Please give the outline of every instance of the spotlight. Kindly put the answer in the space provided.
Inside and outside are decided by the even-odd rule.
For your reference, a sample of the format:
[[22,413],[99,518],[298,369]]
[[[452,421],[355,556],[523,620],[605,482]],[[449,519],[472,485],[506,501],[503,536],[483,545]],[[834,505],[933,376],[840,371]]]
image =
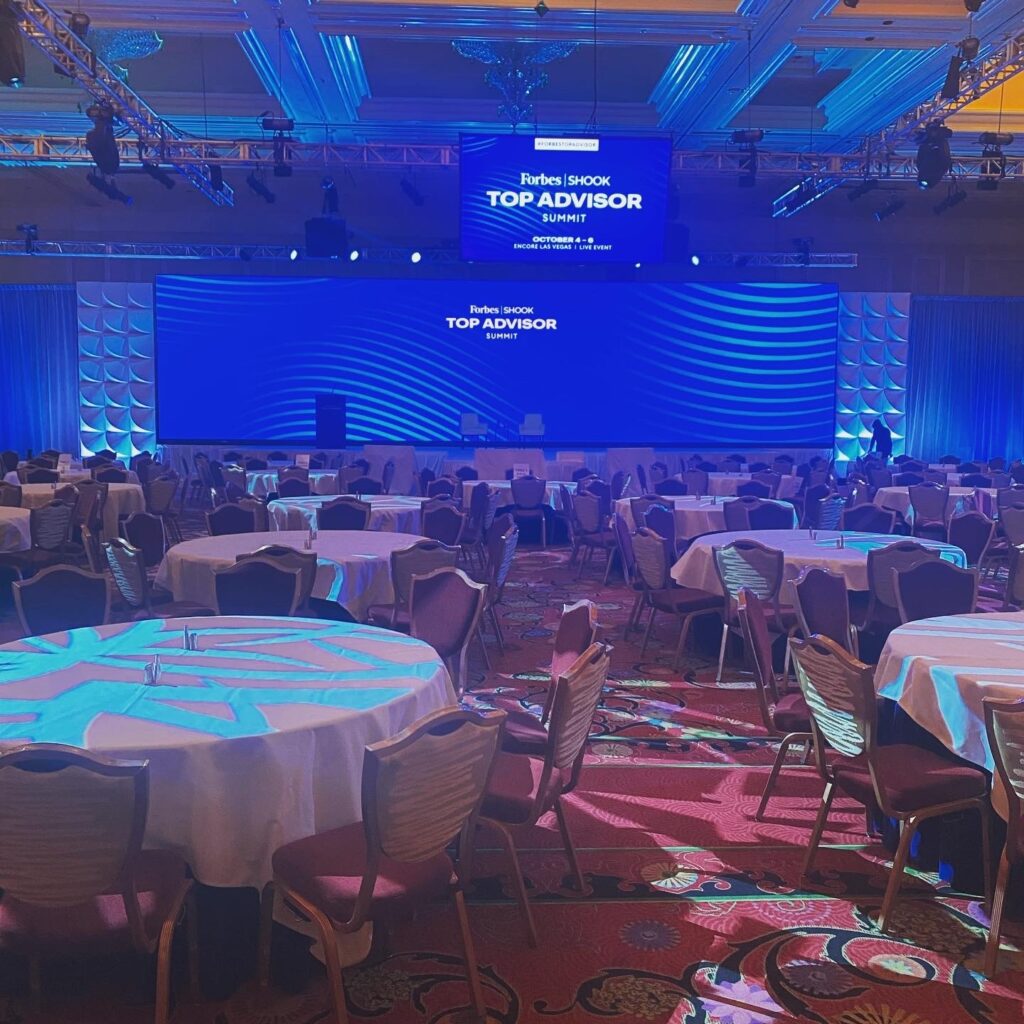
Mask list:
[[288,257],[290,262],[294,262],[299,259],[300,253],[297,248],[292,248],[289,252]]
[[933,207],[933,211],[935,215],[940,215],[964,201],[967,197],[967,192],[955,185],[952,185],[946,197]]
[[329,176],[325,176],[321,181],[321,187],[323,191],[322,214],[329,216],[338,214],[339,210],[339,198],[335,182],[333,178]]
[[549,12],[549,8],[545,2],[545,0],[541,0],[535,5],[534,9],[538,17],[542,18]]
[[730,141],[735,144],[752,145],[759,143],[764,139],[765,133],[763,129],[746,129],[732,132],[730,137]]
[[965,8],[968,13],[978,13],[980,10],[984,0],[964,0],[964,4]]
[[695,267],[700,266],[701,262],[701,257],[695,253],[690,256],[690,263]]
[[[66,11],[66,20],[73,34],[82,40],[85,40],[91,23],[89,16],[80,11],[74,12]],[[64,77],[71,77],[70,73],[55,62],[52,66],[53,72]]]
[[963,60],[959,53],[955,53],[950,59],[945,79],[940,94],[942,99],[958,99],[960,90],[960,77]]
[[247,184],[251,190],[262,198],[269,204],[273,204],[276,200],[275,194],[269,190],[261,178],[257,176],[256,172],[250,172],[246,179]]
[[984,132],[979,135],[978,142],[984,146],[999,147],[1008,146],[1012,144],[1014,140],[1013,134],[1005,132]]
[[409,200],[414,206],[421,207],[425,204],[425,198],[412,181],[407,178],[403,177],[400,182],[400,188]]
[[949,142],[953,132],[938,120],[929,123],[919,135],[919,145],[917,155],[917,180],[920,188],[927,189],[935,187],[952,167],[952,160]]
[[85,112],[94,124],[86,135],[86,145],[101,175],[113,175],[119,170],[120,158],[113,127],[114,113],[113,108],[106,102],[89,105]]
[[638,262],[634,264],[634,268],[638,270],[641,269],[642,263]]
[[350,262],[357,262],[361,257],[361,252],[357,249],[352,249],[349,254],[349,258]]
[[142,170],[151,177],[169,190],[175,187],[175,183],[174,179],[160,168],[158,164],[143,161],[142,166]]
[[843,4],[848,8],[853,9],[858,8],[859,0],[843,0]]
[[292,176],[292,168],[288,160],[289,155],[286,146],[286,138],[279,134],[275,136],[273,144],[273,156],[274,162],[273,175],[280,178]]
[[25,74],[25,60],[22,36],[19,28],[20,8],[13,0],[0,0],[0,84],[19,89],[24,84]]
[[855,201],[877,188],[879,183],[877,179],[867,178],[858,184],[848,192],[847,197],[850,202]]
[[278,133],[291,133],[294,129],[294,120],[290,118],[271,116],[264,113],[261,123],[263,130]]
[[413,251],[410,256],[411,263],[417,264],[421,262],[422,258],[421,252],[417,251]]
[[38,230],[37,225],[27,223],[17,224],[17,230],[25,235],[25,252],[31,254],[34,250],[34,244],[38,239]]
[[224,183],[222,168],[217,164],[208,164],[207,166],[211,187],[214,191],[218,192],[222,191]]
[[86,176],[86,179],[90,185],[105,195],[112,200],[121,202],[125,205],[129,206],[133,204],[133,198],[119,190],[115,184],[94,171],[89,171]]
[[888,200],[884,206],[875,212],[874,217],[878,223],[894,215],[905,206],[905,201],[895,196]]
[[973,36],[969,36],[960,42],[960,52],[965,61],[972,61],[977,58],[980,50],[980,38]]

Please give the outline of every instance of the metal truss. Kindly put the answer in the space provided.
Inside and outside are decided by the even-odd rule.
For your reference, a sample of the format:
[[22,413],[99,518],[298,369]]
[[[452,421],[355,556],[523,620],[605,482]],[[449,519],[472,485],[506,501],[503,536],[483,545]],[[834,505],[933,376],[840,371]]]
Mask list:
[[[202,158],[176,128],[165,121],[81,40],[66,22],[42,0],[20,0],[21,18],[18,23],[23,34],[59,68],[88,92],[97,102],[109,104],[118,118],[136,134],[137,140],[119,140],[119,149],[130,147],[143,151],[151,159],[170,164],[204,195],[218,205],[233,206],[233,194],[230,186],[215,188]],[[136,151],[135,162],[140,162],[140,154]],[[79,140],[80,148],[84,150],[84,140]]]
[[853,269],[858,266],[858,253],[809,253],[805,254],[796,252],[726,252],[706,253],[702,252],[698,254],[701,267],[721,267],[796,268],[800,269],[813,268]]

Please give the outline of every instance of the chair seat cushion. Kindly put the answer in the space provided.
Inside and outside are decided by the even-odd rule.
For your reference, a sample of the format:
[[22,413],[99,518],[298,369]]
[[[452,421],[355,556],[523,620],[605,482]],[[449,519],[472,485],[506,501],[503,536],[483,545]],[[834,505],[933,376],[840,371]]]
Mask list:
[[[933,805],[983,796],[987,791],[987,778],[980,769],[957,763],[925,749],[907,743],[876,747],[875,762],[880,784],[894,811],[908,813]],[[841,758],[834,763],[836,782],[841,789],[862,803],[869,804],[874,801],[874,792],[866,764],[862,758]]]
[[[72,907],[40,907],[23,903],[8,895],[0,903],[0,948],[20,951],[43,950],[56,953],[80,951],[84,949],[130,950],[133,944],[122,895],[116,891]],[[145,933],[151,943],[155,941],[162,925],[172,911],[175,902],[187,880],[185,860],[170,851],[143,850],[136,861],[135,880]]]
[[776,729],[783,733],[804,732],[811,732],[810,712],[802,694],[798,692],[783,695],[774,708],[772,714],[772,719]]
[[649,592],[649,600],[657,610],[683,614],[709,610],[717,610],[724,607],[722,597],[697,588],[683,587],[671,587],[661,590]]
[[[482,807],[481,815],[509,824],[522,824],[530,821],[541,784],[544,762],[540,757],[515,754],[502,751],[497,754]],[[553,769],[539,803],[542,811],[550,809],[561,792],[565,780],[561,771]]]
[[516,754],[530,754],[542,756],[547,746],[548,734],[546,729],[535,715],[522,710],[510,710],[506,714],[501,746],[502,750]]
[[410,615],[406,609],[400,609],[392,623],[392,605],[373,605],[368,609],[367,620],[372,625],[404,632],[408,632],[410,628]]
[[[274,878],[322,910],[333,920],[343,923],[351,918],[360,888],[367,859],[363,823],[353,824],[297,840],[279,848],[272,857]],[[452,877],[453,865],[448,855],[441,853],[424,861],[416,862],[398,861],[382,856],[373,892],[370,915],[376,919],[395,919],[403,916],[410,905],[442,898]]]
[[607,547],[614,547],[618,543],[613,532],[608,530],[603,530],[590,533],[583,533],[579,535],[578,539],[580,543],[590,546]]

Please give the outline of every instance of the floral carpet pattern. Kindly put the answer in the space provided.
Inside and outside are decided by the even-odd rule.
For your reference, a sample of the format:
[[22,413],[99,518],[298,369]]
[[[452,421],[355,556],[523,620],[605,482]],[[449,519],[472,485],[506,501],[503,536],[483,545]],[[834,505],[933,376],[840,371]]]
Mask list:
[[[591,735],[583,778],[567,812],[588,889],[578,894],[553,820],[516,836],[539,934],[538,949],[528,947],[497,837],[481,831],[469,907],[490,1024],[639,1024],[768,1024],[798,1020],[823,1024],[1013,1024],[1024,1017],[1024,947],[1011,924],[1005,937],[998,975],[988,980],[979,973],[988,920],[977,895],[958,892],[926,872],[907,876],[891,934],[881,935],[875,921],[887,875],[888,857],[880,842],[865,835],[863,808],[837,797],[814,873],[803,881],[799,871],[822,788],[813,770],[795,759],[785,770],[763,823],[752,817],[777,747],[760,723],[753,691],[736,650],[722,685],[714,685],[715,630],[698,631],[679,671],[671,669],[677,629],[665,616],[642,661],[638,635],[622,635],[634,594],[616,578],[605,588],[596,567],[578,579],[563,550],[520,549],[500,612],[507,650],[488,639],[492,670],[473,652],[470,706],[541,710],[546,690],[544,669],[562,605],[587,596],[597,602],[603,638],[614,646],[612,676]],[[344,972],[351,1019],[393,1024],[457,1024],[469,1003],[457,926],[452,908],[441,905],[389,930],[367,963]],[[153,1019],[147,994],[123,976],[55,965],[46,971],[44,1011],[30,1012],[20,964],[0,959],[0,1024],[136,1024]],[[302,970],[264,991],[248,980],[224,1001],[193,1003],[181,984],[174,1019],[178,1024],[315,1024],[332,1021],[322,968],[301,949]]]

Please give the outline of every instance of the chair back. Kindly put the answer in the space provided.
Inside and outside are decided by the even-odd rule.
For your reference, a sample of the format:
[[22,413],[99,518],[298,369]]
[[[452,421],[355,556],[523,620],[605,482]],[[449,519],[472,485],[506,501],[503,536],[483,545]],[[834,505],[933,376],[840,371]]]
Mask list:
[[21,507],[22,501],[22,489],[20,485],[10,483],[0,479],[0,507]]
[[347,488],[348,494],[364,495],[378,495],[382,493],[383,487],[381,481],[375,480],[365,475],[356,478],[350,481]]
[[93,477],[96,481],[109,484],[114,483],[126,483],[129,479],[128,472],[123,469],[116,467],[108,467],[95,470],[93,473]]
[[109,493],[109,484],[103,483],[90,479],[81,481],[77,485],[78,499],[75,512],[75,525],[79,526],[85,525],[97,531],[102,529],[104,511]]
[[352,495],[343,495],[321,506],[316,513],[317,529],[327,531],[357,531],[366,530],[369,526],[372,510],[371,504],[360,500]]
[[788,530],[793,528],[795,516],[793,506],[789,503],[772,500],[762,500],[758,499],[757,504],[750,505],[746,511],[748,525],[751,530]]
[[594,643],[598,629],[596,604],[588,599],[582,599],[574,603],[563,606],[555,636],[551,670],[552,680],[556,680],[566,670]]
[[[500,740],[505,714],[500,711],[478,713],[461,709],[440,709],[419,720],[394,737],[366,746],[363,766],[362,803],[369,871],[375,873],[380,855],[399,862],[421,862],[444,852],[456,836],[466,853]],[[357,908],[355,917],[359,918],[366,907]]]
[[146,567],[153,567],[159,565],[164,556],[166,541],[163,522],[161,517],[144,512],[134,512],[121,525],[122,534],[131,546],[139,550],[143,557]]
[[247,509],[238,504],[223,504],[205,513],[208,532],[210,536],[221,536],[255,532],[256,527],[255,516],[252,510]]
[[772,644],[766,611],[762,602],[752,590],[742,589],[737,598],[737,613],[745,648],[749,653],[753,665],[754,675],[762,721],[768,731],[775,733],[776,729],[772,715],[772,708],[779,700],[778,681],[774,671],[772,657]]
[[290,466],[279,469],[278,473],[278,478],[279,490],[281,485],[287,480],[298,480],[308,484],[309,480],[309,469],[305,467],[293,466]]
[[388,460],[386,461],[382,471],[382,478],[381,483],[383,494],[389,494],[394,478],[396,469],[394,460]]
[[[496,510],[497,492],[493,492],[486,482],[478,482],[471,488],[468,509],[468,526],[476,538],[481,537],[489,524],[488,518],[493,521],[493,510]],[[494,501],[490,500],[492,493],[495,495]]]
[[839,528],[844,531],[875,533],[880,534],[892,534],[895,527],[895,512],[872,504],[860,504],[844,509],[840,517]]
[[245,469],[237,465],[227,465],[223,467],[222,472],[226,488],[230,488],[239,492],[243,495],[247,492],[247,478]]
[[60,479],[59,473],[55,470],[30,466],[18,472],[21,483],[34,484],[57,483]]
[[613,528],[626,582],[632,584],[636,579],[636,563],[630,526],[622,514],[616,513],[613,518]]
[[51,909],[78,907],[102,893],[123,893],[131,934],[139,945],[145,945],[142,917],[132,882],[133,866],[141,846],[148,807],[148,762],[113,761],[77,748],[45,743],[16,748],[0,756],[0,888],[4,896],[24,904]]
[[765,499],[771,498],[771,489],[768,485],[753,479],[741,482],[736,489],[736,495],[742,497],[749,496]]
[[142,552],[123,538],[116,538],[102,544],[105,558],[120,597],[130,609],[149,609],[149,591],[145,560]]
[[423,536],[455,548],[460,544],[466,523],[466,515],[450,504],[433,505],[427,502],[422,509],[422,528]]
[[59,500],[54,500],[45,505],[30,510],[30,533],[33,547],[46,551],[56,551],[68,542],[74,515],[75,505]]
[[780,473],[772,471],[766,469],[752,473],[751,480],[769,487],[769,497],[773,498],[777,497],[782,478]]
[[602,521],[610,516],[612,508],[612,489],[609,484],[594,475],[579,484],[579,492],[593,496],[598,499]]
[[1000,524],[1009,544],[1014,547],[1024,544],[1024,504],[1020,507],[1004,506],[1000,511]]
[[300,551],[285,545],[270,544],[262,546],[254,551],[236,556],[236,563],[256,558],[270,561],[282,568],[299,571],[299,593],[297,609],[306,608],[315,585],[318,565],[316,552]]
[[845,500],[840,494],[831,494],[819,500],[816,521],[816,528],[824,530],[838,530],[845,507]]
[[760,498],[753,496],[746,496],[726,499],[723,504],[723,515],[726,531],[743,531],[751,529],[748,514],[750,510],[759,506],[761,502]]
[[603,524],[600,499],[593,494],[580,493],[575,496],[574,505],[576,520],[582,533],[587,534],[599,533],[602,529]]
[[1024,855],[1024,837],[1021,826],[1024,803],[1024,699],[1006,700],[983,698],[983,705],[987,735],[994,766],[992,793],[992,806],[1007,823],[1006,850],[1011,859],[1018,860]]
[[423,496],[429,496],[428,489],[429,484],[436,479],[436,474],[430,468],[424,468],[420,470],[418,477],[419,485],[419,493]]
[[852,653],[856,653],[853,644],[846,579],[842,576],[822,567],[810,567],[804,569],[793,585],[795,597],[794,605],[803,636],[821,635],[826,636]]
[[269,469],[267,460],[260,458],[247,458],[244,463],[244,467],[248,473],[248,471],[260,471]]
[[891,486],[893,485],[893,474],[887,467],[869,464],[867,468],[868,479],[872,488],[876,490],[880,488]]
[[644,467],[641,463],[636,463],[636,473],[638,482],[642,491],[646,492],[648,488],[648,483],[646,471]]
[[18,468],[19,457],[18,452],[11,450],[5,450],[0,453],[0,475],[5,475],[10,472],[14,472]]
[[1018,484],[999,489],[996,494],[996,506],[1000,511],[1005,507],[1024,507],[1024,485]]
[[11,585],[18,617],[26,636],[36,636],[88,626],[96,626],[109,622],[110,612],[109,593],[105,576],[68,565],[56,565],[43,570],[26,580],[15,581]]
[[940,457],[939,461],[939,465],[959,466],[961,461],[958,456],[948,454]]
[[575,785],[582,762],[582,756],[609,672],[611,646],[594,642],[556,680],[549,722],[549,741],[546,758],[547,766],[560,771],[572,770],[573,776],[570,785],[563,787],[563,791]]
[[901,623],[946,615],[971,614],[976,610],[978,587],[978,572],[974,569],[964,569],[940,558],[925,560],[906,569],[891,569],[891,576]]
[[949,502],[949,490],[948,486],[931,483],[919,482],[909,488],[909,498],[916,522],[944,523]]
[[457,469],[454,474],[457,479],[463,482],[477,480],[479,479],[479,473],[473,466],[462,466]]
[[437,569],[456,567],[460,552],[458,547],[446,545],[436,540],[421,540],[407,547],[393,551],[390,557],[391,578],[395,595],[395,606],[403,608],[407,606],[410,598],[412,577],[417,576],[425,576]]
[[495,538],[501,537],[510,532],[513,528],[517,528],[513,515],[507,512],[499,516],[495,516],[487,532],[487,539],[489,541]]
[[433,479],[428,482],[426,488],[426,496],[430,498],[441,497],[454,497],[455,494],[456,482],[450,478],[446,477],[442,477],[438,479]]
[[808,528],[818,528],[819,520],[821,509],[821,502],[829,497],[831,490],[826,483],[807,487],[803,494],[804,510],[802,525]]
[[661,591],[672,585],[669,575],[671,557],[667,539],[647,527],[639,529],[632,538],[632,544],[638,578],[645,591]]
[[784,553],[780,550],[771,548],[757,541],[748,539],[738,539],[727,545],[713,548],[716,569],[724,594],[734,603],[742,589],[749,589],[764,602],[777,603],[784,573]]
[[629,506],[633,524],[636,529],[644,525],[646,512],[649,508],[655,505],[664,505],[665,503],[660,496],[656,495],[645,494],[644,496],[629,499]]
[[[994,486],[992,478],[980,473],[968,473],[962,475],[960,481],[960,486],[967,487],[977,487],[986,488]],[[945,483],[945,479],[941,482]]]
[[237,561],[232,565],[214,570],[214,580],[218,615],[293,616],[299,603],[301,592],[302,574],[300,569],[283,568],[276,558],[254,558]]
[[277,487],[277,494],[279,498],[289,498],[306,497],[310,496],[311,491],[308,479],[304,479],[297,477],[290,477],[282,479],[279,476],[279,481]]
[[547,486],[546,481],[531,475],[513,478],[510,484],[512,499],[517,508],[524,509],[535,509],[540,507],[544,504]]
[[613,475],[610,483],[611,499],[613,502],[619,500],[628,488],[631,482],[631,476],[627,474],[624,470],[617,470]]
[[662,496],[681,496],[687,494],[687,485],[683,482],[677,479],[670,477],[655,483],[653,489],[655,494]]
[[700,496],[709,494],[709,489],[710,479],[707,471],[700,469],[688,469],[682,475],[682,482],[684,485],[686,494]]
[[674,509],[658,503],[649,506],[644,515],[643,524],[647,529],[664,538],[670,551],[674,552],[676,544],[675,527],[675,516]]
[[979,566],[984,558],[995,532],[995,522],[979,511],[971,511],[953,515],[949,521],[948,540],[951,545],[964,551],[968,566],[975,567]]
[[499,601],[513,563],[518,544],[519,531],[513,522],[503,533],[492,529],[487,541],[488,602],[493,605]]
[[895,542],[884,547],[870,550],[866,559],[868,586],[872,608],[869,612],[869,620],[877,616],[872,613],[884,612],[889,618],[898,614],[892,571],[910,568],[922,561],[939,558],[939,551],[908,540]]

